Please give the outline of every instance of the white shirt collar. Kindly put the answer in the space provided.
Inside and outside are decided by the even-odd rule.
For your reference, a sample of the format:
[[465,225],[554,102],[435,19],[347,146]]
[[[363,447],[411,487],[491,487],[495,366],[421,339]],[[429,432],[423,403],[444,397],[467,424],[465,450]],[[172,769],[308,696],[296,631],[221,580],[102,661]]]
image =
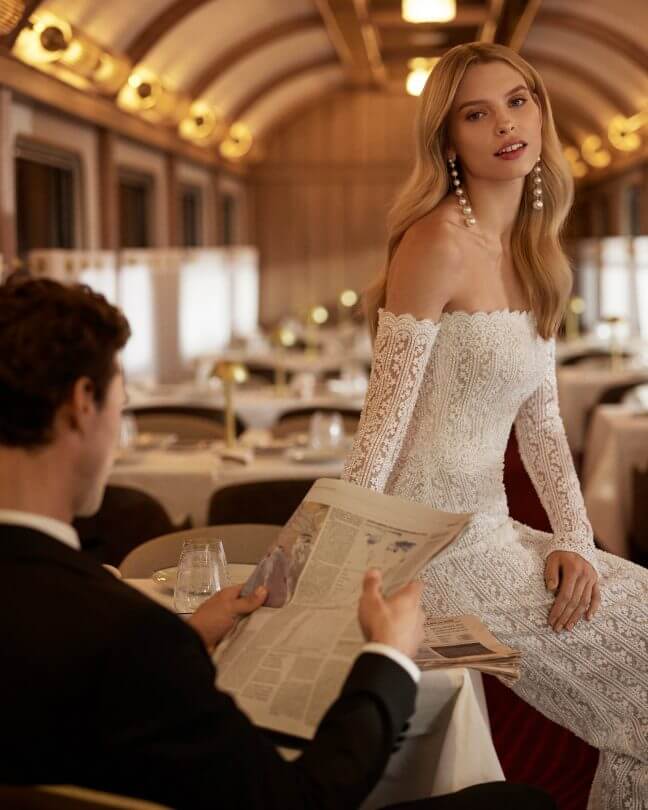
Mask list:
[[7,524],[28,527],[47,534],[66,545],[76,550],[81,550],[80,542],[76,531],[72,526],[56,519],[42,515],[21,511],[0,509],[0,524]]

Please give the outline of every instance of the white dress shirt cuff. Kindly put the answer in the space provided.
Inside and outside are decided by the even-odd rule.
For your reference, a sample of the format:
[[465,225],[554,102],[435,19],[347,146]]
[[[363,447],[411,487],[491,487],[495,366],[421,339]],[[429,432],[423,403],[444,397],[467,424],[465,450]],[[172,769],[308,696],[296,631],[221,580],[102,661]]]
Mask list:
[[373,653],[383,655],[391,659],[402,667],[409,674],[417,685],[419,682],[421,673],[419,668],[408,656],[396,649],[388,645],[375,642],[369,642],[362,647],[361,652]]

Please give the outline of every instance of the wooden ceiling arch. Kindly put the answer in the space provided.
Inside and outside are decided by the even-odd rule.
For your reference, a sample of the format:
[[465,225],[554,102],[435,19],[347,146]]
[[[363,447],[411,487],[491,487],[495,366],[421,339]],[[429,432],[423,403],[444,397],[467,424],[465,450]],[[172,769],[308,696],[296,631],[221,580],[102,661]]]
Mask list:
[[553,27],[570,30],[602,43],[606,45],[637,65],[644,72],[648,71],[648,50],[644,48],[618,31],[608,27],[595,20],[561,10],[546,9],[540,11],[536,18],[537,23]]
[[279,86],[306,73],[328,67],[339,65],[339,61],[336,56],[328,56],[292,67],[267,81],[255,88],[236,104],[228,116],[233,121],[240,119],[244,114],[248,110],[263,97],[270,94]]
[[269,26],[255,33],[241,42],[237,42],[205,67],[189,89],[189,95],[195,98],[200,96],[229,69],[238,61],[240,61],[255,51],[275,42],[284,37],[322,27],[321,19],[317,13],[307,16],[288,20]]
[[7,50],[11,50],[20,32],[28,21],[31,15],[44,0],[27,0],[23,12],[19,21],[11,32],[0,38],[0,44],[4,46]]
[[[572,136],[573,134],[569,125],[572,120],[575,125],[583,130],[588,134],[595,134],[600,136],[604,141],[606,136],[600,123],[586,111],[581,108],[575,107],[573,102],[573,98],[564,96],[560,92],[556,92],[554,88],[549,87],[549,94],[556,124],[558,126]],[[582,138],[572,137],[576,145],[579,145]]]
[[134,64],[141,62],[151,49],[173,28],[177,26],[187,17],[202,6],[209,2],[213,2],[216,0],[176,0],[170,6],[160,13],[141,30],[129,46],[126,53],[127,58]]
[[314,107],[324,102],[331,96],[348,86],[348,78],[341,74],[339,81],[326,85],[324,89],[320,92],[302,99],[288,106],[277,118],[273,119],[267,127],[259,132],[258,138],[262,140],[267,145],[278,132],[291,124]]
[[616,88],[612,83],[603,80],[597,75],[585,69],[577,63],[557,56],[526,49],[523,55],[526,60],[537,65],[555,69],[573,77],[589,86],[605,99],[619,112],[630,117],[634,112],[627,100]]

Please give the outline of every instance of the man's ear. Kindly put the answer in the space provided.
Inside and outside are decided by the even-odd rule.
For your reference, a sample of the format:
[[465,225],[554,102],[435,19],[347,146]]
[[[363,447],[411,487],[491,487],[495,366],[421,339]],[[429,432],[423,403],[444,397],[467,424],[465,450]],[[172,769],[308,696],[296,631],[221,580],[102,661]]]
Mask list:
[[89,417],[93,414],[96,409],[96,405],[94,393],[94,385],[89,377],[82,377],[75,381],[66,404],[67,417],[67,421],[70,428],[83,431]]

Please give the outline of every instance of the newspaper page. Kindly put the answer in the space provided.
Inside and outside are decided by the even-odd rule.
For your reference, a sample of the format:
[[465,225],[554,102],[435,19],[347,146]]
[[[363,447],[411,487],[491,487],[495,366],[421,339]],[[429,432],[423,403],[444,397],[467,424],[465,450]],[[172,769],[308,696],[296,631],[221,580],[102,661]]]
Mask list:
[[357,617],[357,605],[365,572],[369,568],[381,569],[386,594],[411,581],[434,556],[456,538],[470,522],[470,515],[439,512],[427,506],[378,493],[345,481],[322,479],[317,481],[246,584],[247,592],[263,582],[270,590],[266,605],[240,622],[215,652],[219,686],[231,694],[257,725],[311,740],[319,722],[336,697],[364,641]]
[[499,642],[477,616],[469,615],[447,617],[427,617],[425,624],[425,638],[415,660],[421,670],[452,667],[472,667],[488,673],[497,675],[510,684],[519,678],[520,658],[519,652]]

